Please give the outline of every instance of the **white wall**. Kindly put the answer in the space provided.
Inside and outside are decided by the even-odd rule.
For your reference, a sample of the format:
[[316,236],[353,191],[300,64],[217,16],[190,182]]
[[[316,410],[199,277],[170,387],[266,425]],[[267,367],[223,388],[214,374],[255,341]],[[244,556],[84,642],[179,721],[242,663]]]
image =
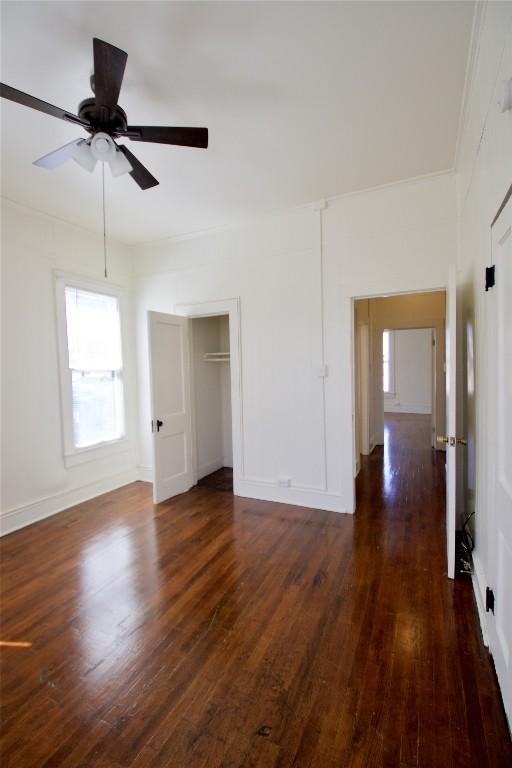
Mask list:
[[384,395],[384,411],[424,414],[432,414],[432,329],[417,329],[415,330],[399,330],[393,331],[394,341],[394,394]]
[[492,582],[492,565],[496,557],[489,516],[489,491],[486,480],[486,463],[491,437],[487,432],[486,345],[487,328],[485,312],[484,269],[492,260],[490,249],[490,225],[512,180],[512,112],[502,114],[498,106],[502,82],[512,77],[512,3],[490,3],[482,4],[474,41],[467,98],[458,151],[457,168],[457,191],[459,222],[459,329],[458,348],[460,352],[459,369],[463,374],[460,391],[461,413],[461,431],[468,439],[465,491],[466,495],[465,507],[467,513],[476,512],[474,519],[475,539],[474,563],[476,576],[475,589],[480,609],[484,633],[487,619],[483,605],[485,587]]
[[[448,266],[456,257],[455,198],[453,175],[443,174],[329,201],[324,211],[313,206],[269,216],[246,226],[179,239],[161,241],[132,248],[137,297],[137,329],[141,464],[151,463],[147,361],[146,314],[148,309],[174,313],[176,305],[241,297],[243,429],[243,470],[239,494],[342,511],[354,510],[352,430],[352,296],[438,288],[447,285]],[[278,477],[290,477],[290,487],[278,486]],[[328,374],[324,380],[321,376],[324,358]]]
[[[80,501],[136,479],[134,411],[136,395],[133,385],[135,375],[131,344],[124,344],[125,391],[127,410],[128,445],[126,449],[105,459],[68,468],[64,465],[57,351],[54,269],[102,280],[103,271],[102,239],[86,231],[4,200],[2,206],[2,489],[1,523],[2,532],[13,530]],[[115,242],[108,242],[111,280],[126,290],[128,316],[124,317],[129,335],[133,334],[130,266],[125,247]]]
[[194,400],[195,410],[194,415],[198,479],[224,466],[232,466],[231,412],[229,363],[208,362],[204,360],[204,354],[210,352],[229,351],[229,322],[227,317],[193,318],[191,325],[194,374]]

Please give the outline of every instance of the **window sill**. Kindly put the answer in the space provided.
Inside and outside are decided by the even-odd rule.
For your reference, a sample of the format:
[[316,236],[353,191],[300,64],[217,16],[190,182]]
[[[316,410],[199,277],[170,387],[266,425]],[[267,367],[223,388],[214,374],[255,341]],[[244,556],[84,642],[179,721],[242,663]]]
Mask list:
[[64,463],[66,467],[71,467],[98,460],[108,457],[127,452],[130,446],[127,436],[119,439],[67,452],[64,455]]

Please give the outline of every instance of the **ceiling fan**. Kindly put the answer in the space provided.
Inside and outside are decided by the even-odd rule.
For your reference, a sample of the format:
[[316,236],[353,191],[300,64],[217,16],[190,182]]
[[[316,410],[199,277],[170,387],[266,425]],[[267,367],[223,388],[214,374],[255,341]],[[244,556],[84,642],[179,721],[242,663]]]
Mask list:
[[128,56],[126,52],[95,37],[93,41],[94,63],[94,73],[89,81],[95,97],[83,100],[78,106],[78,116],[0,82],[0,96],[15,102],[82,127],[90,134],[90,138],[79,138],[34,161],[35,165],[48,169],[54,169],[70,158],[92,173],[98,161],[108,164],[114,177],[129,173],[143,190],[153,187],[159,183],[126,146],[117,144],[116,139],[121,139],[202,148],[208,148],[208,128],[146,126],[128,125],[126,113],[118,104],[118,100]]

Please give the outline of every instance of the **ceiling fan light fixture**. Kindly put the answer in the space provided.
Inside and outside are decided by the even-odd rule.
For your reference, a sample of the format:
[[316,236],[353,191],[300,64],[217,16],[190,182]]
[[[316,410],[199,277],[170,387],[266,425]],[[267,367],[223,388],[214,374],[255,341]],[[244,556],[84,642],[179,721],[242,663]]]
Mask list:
[[109,162],[115,155],[116,148],[112,138],[106,132],[98,132],[93,137],[90,144],[91,153],[96,160],[103,162]]
[[132,171],[132,166],[122,151],[116,148],[114,156],[110,159],[109,164],[112,176],[116,178]]
[[96,158],[92,154],[89,142],[84,139],[80,144],[78,144],[72,155],[73,160],[83,168],[91,173],[93,172],[97,162]]

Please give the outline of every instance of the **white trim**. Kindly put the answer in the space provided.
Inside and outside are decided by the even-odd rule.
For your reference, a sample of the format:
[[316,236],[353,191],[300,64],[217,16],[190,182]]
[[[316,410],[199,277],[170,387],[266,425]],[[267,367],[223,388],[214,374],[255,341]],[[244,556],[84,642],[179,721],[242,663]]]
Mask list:
[[[103,238],[101,233],[96,228],[89,228],[79,224],[72,220],[63,218],[54,214],[50,214],[27,204],[15,200],[4,195],[0,195],[0,200],[10,205],[27,210],[32,213],[51,221],[56,221],[60,224],[77,230],[82,233],[86,233],[87,236],[95,238],[98,243],[100,243],[103,249]],[[118,244],[122,245],[126,247],[131,247],[135,243],[128,241],[106,236],[107,243]]]
[[[417,293],[427,293],[447,290],[447,283],[443,285],[435,284],[427,286],[419,284],[408,278],[388,278],[388,282],[380,280],[373,285],[371,281],[348,284],[340,284],[339,289],[340,322],[342,328],[346,327],[349,337],[344,337],[341,353],[344,362],[347,358],[350,365],[342,367],[342,379],[349,397],[342,400],[341,410],[343,417],[341,428],[347,423],[352,423],[352,433],[350,443],[350,455],[343,459],[340,469],[340,474],[342,481],[342,487],[347,488],[345,505],[348,508],[342,511],[355,512],[356,499],[355,488],[356,448],[355,420],[354,415],[356,406],[354,337],[355,331],[354,308],[354,300]],[[378,442],[378,436],[374,434],[370,436],[369,447],[370,454]],[[348,354],[344,353],[344,344],[349,349]]]
[[472,584],[476,602],[482,635],[482,638],[485,646],[489,646],[485,606],[485,585],[486,581],[484,575],[482,567],[478,554],[474,551],[472,555],[473,567],[472,580]]
[[64,463],[67,468],[81,464],[104,459],[104,458],[128,452],[131,448],[131,444],[125,434],[122,438],[107,441],[90,446],[76,449],[70,453],[64,452]]
[[323,212],[328,205],[324,200],[314,204],[314,210],[318,211],[317,234],[317,256],[319,265],[320,285],[320,325],[321,353],[320,368],[322,372],[321,382],[322,384],[322,394],[321,398],[322,408],[322,440],[321,447],[322,455],[323,473],[322,484],[315,489],[327,493],[328,487],[327,433],[326,377],[327,368],[326,363],[325,302],[325,285],[323,221]]
[[[59,270],[54,270],[56,323],[58,352],[60,392],[61,430],[63,449],[63,459],[65,468],[105,458],[131,449],[128,431],[126,384],[124,376],[126,353],[124,338],[127,338],[127,323],[126,294],[124,289],[119,285],[105,281],[100,281]],[[78,449],[74,444],[71,391],[71,375],[69,367],[65,297],[65,290],[68,286],[117,298],[118,303],[121,341],[121,365],[120,380],[122,385],[124,434],[118,438]]]
[[487,9],[487,3],[479,0],[475,4],[468,54],[466,64],[464,83],[460,110],[459,114],[458,127],[456,140],[454,168],[457,169],[459,164],[459,157],[463,134],[466,126],[470,101],[474,85],[474,78],[480,51],[480,40]]
[[8,510],[2,513],[0,517],[0,536],[6,535],[21,528],[49,517],[83,502],[131,483],[138,479],[137,470],[133,468],[73,489],[60,492]]
[[342,513],[349,513],[350,511],[344,508],[341,496],[312,489],[279,486],[269,483],[244,480],[238,483],[236,495],[244,497],[281,503],[289,505],[318,509]]
[[[239,229],[258,222],[262,222],[275,217],[295,213],[309,209],[315,211],[320,210],[318,200],[299,205],[287,207],[257,214],[249,215],[240,220],[228,222],[224,224],[211,227],[163,237],[151,240],[143,240],[129,243],[128,247],[136,249],[169,243],[186,241]],[[319,202],[327,207],[333,202],[361,195],[389,189],[411,183],[418,183],[443,176],[455,174],[454,166],[442,170],[411,177],[407,177],[378,185],[359,189],[324,198]],[[137,275],[138,279],[146,275]]]
[[[196,318],[228,315],[229,319],[231,391],[232,425],[233,470],[233,490],[235,495],[240,495],[238,491],[238,485],[245,477],[245,459],[243,433],[243,396],[242,373],[241,320],[240,298],[229,298],[225,299],[189,304],[177,304],[174,308],[174,313],[191,319]],[[194,450],[194,479],[197,483],[198,470],[197,463],[197,450]],[[192,408],[193,414],[193,424],[195,420],[194,408]],[[190,366],[191,376],[194,367]],[[193,436],[196,430],[193,426]]]

